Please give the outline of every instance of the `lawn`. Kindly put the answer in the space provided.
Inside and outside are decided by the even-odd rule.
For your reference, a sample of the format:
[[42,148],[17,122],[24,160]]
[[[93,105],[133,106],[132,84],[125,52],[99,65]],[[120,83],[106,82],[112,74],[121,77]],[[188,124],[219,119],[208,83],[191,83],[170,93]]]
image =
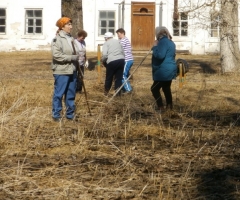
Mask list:
[[239,199],[240,177],[239,111],[240,87],[239,74],[221,74],[219,56],[201,55],[184,55],[178,54],[177,58],[186,59],[190,65],[190,69],[183,87],[179,87],[179,78],[173,79],[172,88],[174,109],[163,114],[159,114],[154,111],[155,104],[150,89],[152,83],[151,70],[151,54],[143,62],[144,53],[134,54],[134,65],[131,71],[133,75],[131,81],[134,90],[132,94],[112,98],[113,89],[108,97],[103,95],[104,74],[105,69],[101,67],[101,73],[94,69],[97,58],[96,53],[88,53],[88,58],[91,64],[90,69],[85,69],[85,82],[88,100],[91,112],[89,112],[84,93],[76,95],[76,121],[69,121],[63,117],[61,122],[54,122],[51,117],[51,101],[53,89],[53,77],[50,69],[51,59],[51,52],[14,52],[8,53],[0,52],[1,63],[0,70],[0,181],[0,199],[9,200],[14,199],[44,199],[63,200],[68,199],[95,200],[123,200],[127,199],[136,200],[192,200],[196,199],[200,200]]

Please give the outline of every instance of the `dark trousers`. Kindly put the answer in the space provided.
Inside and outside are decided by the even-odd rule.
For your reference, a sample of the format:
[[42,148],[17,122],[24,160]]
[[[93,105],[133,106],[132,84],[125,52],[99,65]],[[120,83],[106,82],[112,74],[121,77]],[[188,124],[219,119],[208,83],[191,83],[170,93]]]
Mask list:
[[[76,91],[78,92],[82,92],[82,86],[83,88],[82,81],[79,75],[76,77],[78,77],[77,80],[77,84]],[[84,66],[80,66],[80,69],[82,70],[83,76],[84,74]]]
[[158,107],[163,107],[162,97],[161,96],[160,89],[162,88],[166,101],[167,105],[168,106],[172,107],[172,100],[171,85],[172,81],[154,81],[153,85],[151,87],[151,91],[156,101]]
[[107,64],[106,65],[106,71],[105,88],[105,92],[108,93],[111,88],[113,80],[114,76],[115,78],[115,84],[114,88],[115,90],[119,88],[122,84],[123,71],[125,63],[125,61],[124,59],[120,59],[111,62]]

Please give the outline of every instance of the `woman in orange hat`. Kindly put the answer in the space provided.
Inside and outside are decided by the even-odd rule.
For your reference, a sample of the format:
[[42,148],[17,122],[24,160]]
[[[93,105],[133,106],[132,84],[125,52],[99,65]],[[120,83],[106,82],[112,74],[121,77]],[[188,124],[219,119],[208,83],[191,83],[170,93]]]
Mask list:
[[65,115],[67,119],[72,120],[74,119],[75,109],[76,82],[77,80],[77,71],[76,71],[78,63],[79,56],[79,50],[76,43],[75,43],[74,39],[71,35],[72,24],[72,20],[67,17],[62,17],[55,23],[58,28],[56,36],[52,42],[52,67],[54,79],[55,80],[54,85],[54,90],[52,104],[52,116],[55,121],[60,121],[62,117],[61,115],[62,109],[62,103],[63,95],[65,103],[66,109]]

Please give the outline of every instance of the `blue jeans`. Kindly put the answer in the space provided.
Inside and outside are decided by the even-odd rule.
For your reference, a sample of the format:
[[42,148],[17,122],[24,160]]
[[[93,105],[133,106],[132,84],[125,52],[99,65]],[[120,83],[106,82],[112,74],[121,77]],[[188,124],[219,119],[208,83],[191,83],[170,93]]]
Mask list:
[[[129,76],[129,72],[133,64],[133,60],[128,60],[130,61],[125,61],[124,71],[123,72],[123,76],[122,83],[126,82],[125,81]],[[128,92],[132,91],[132,88],[130,84],[129,79],[124,85],[123,87],[124,91]]]
[[57,75],[55,74],[53,75],[55,80],[54,85],[54,90],[52,104],[52,117],[55,118],[61,118],[62,104],[63,95],[64,97],[66,109],[66,117],[70,119],[71,119],[74,117],[75,105],[76,85],[77,78],[77,74],[75,71],[73,74],[67,75]]

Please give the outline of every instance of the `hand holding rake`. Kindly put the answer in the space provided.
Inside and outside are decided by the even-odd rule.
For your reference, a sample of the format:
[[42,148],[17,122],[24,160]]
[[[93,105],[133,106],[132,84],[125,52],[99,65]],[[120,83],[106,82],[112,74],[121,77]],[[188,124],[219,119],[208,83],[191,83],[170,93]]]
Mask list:
[[[91,112],[90,107],[88,101],[87,94],[84,81],[83,79],[84,79],[83,73],[81,69],[78,61],[77,60],[77,65],[78,79],[79,79],[81,80],[84,91],[86,101],[90,116],[92,115]],[[72,45],[74,53],[75,56],[76,54],[76,50],[74,45],[74,41],[72,39]]]

